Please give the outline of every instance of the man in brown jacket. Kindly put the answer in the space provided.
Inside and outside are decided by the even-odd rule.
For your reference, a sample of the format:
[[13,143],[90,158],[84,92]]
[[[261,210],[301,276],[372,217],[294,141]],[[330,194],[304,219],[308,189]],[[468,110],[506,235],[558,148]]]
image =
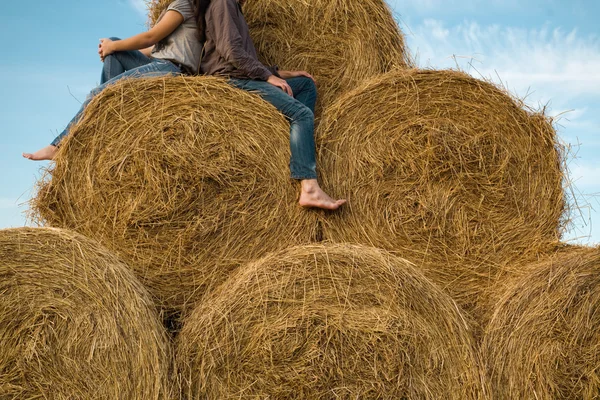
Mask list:
[[257,93],[287,117],[290,122],[290,146],[291,152],[290,167],[292,179],[300,180],[302,189],[299,202],[303,207],[314,207],[333,210],[344,204],[346,200],[334,200],[321,189],[317,180],[314,135],[314,110],[317,93],[313,77],[305,71],[278,71],[276,67],[268,68],[259,61],[241,7],[245,0],[211,0],[206,11],[205,18],[206,27],[205,54],[202,60],[201,71],[208,75],[218,75],[228,77],[231,84],[241,89]]

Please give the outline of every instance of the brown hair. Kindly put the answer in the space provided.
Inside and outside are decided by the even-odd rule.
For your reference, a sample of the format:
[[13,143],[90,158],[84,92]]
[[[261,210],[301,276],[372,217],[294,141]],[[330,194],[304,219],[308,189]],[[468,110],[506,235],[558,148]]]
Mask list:
[[205,18],[205,14],[208,7],[210,3],[210,0],[194,0],[193,2],[195,15],[198,31],[198,35],[200,42],[204,42],[206,38],[205,31],[206,25]]

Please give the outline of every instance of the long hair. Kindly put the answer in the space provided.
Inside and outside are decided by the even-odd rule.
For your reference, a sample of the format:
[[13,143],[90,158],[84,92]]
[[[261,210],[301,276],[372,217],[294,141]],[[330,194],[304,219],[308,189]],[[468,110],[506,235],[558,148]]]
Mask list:
[[194,10],[198,33],[198,37],[201,42],[204,42],[206,38],[206,34],[205,32],[206,26],[205,15],[211,0],[194,0]]

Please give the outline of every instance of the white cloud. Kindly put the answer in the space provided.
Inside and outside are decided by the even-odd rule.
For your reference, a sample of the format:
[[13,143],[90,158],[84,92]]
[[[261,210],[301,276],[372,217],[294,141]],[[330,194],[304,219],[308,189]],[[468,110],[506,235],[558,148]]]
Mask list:
[[503,83],[522,97],[533,90],[532,100],[543,103],[552,100],[560,106],[579,96],[598,96],[600,90],[600,42],[595,37],[581,37],[576,30],[565,32],[558,28],[524,29],[496,25],[482,26],[474,22],[467,22],[448,28],[441,21],[426,19],[414,29],[408,39],[411,50],[417,54],[420,65],[438,68],[459,67],[476,76],[481,75]]
[[[598,107],[592,109],[584,105],[583,107],[566,110],[555,119],[555,124],[559,130],[564,141],[568,143],[572,144],[574,154],[580,150],[588,151],[596,157],[600,148],[600,121],[598,117]],[[551,114],[560,114],[557,110]]]
[[431,34],[432,38],[433,38],[439,41],[444,41],[447,39],[450,32],[449,30],[445,28],[441,22],[433,19],[426,19],[424,22],[424,28],[429,30]]
[[595,245],[600,244],[600,220],[599,216],[600,206],[600,181],[597,179],[600,175],[600,164],[596,163],[586,164],[580,164],[573,162],[570,166],[570,176],[572,183],[570,191],[571,195],[576,199],[576,203],[572,201],[571,223],[564,239],[569,242],[586,245]]
[[[427,15],[442,10],[446,13],[462,14],[466,13],[475,14],[483,14],[488,13],[492,10],[499,10],[508,11],[522,8],[523,4],[522,0],[388,0],[388,2],[394,10],[402,14],[416,14]],[[528,7],[542,7],[546,9],[553,7],[555,0],[528,0]]]
[[144,15],[146,15],[148,11],[147,7],[146,2],[145,0],[129,0],[129,4],[134,7],[137,11]]
[[572,165],[570,169],[571,175],[570,173],[571,179],[576,187],[586,193],[600,193],[600,165],[588,164],[582,163]]
[[[548,115],[559,116],[557,126],[563,141],[573,144],[569,167],[573,193],[579,207],[583,207],[581,217],[577,218],[566,238],[580,237],[577,242],[584,243],[592,241],[600,242],[600,134],[600,41],[599,37],[582,35],[576,30],[566,31],[548,26],[526,29],[497,25],[482,25],[475,22],[465,21],[456,25],[449,25],[437,19],[428,18],[406,30],[408,46],[416,55],[420,67],[443,68],[459,68],[478,78],[484,77],[501,84],[536,108],[549,104]],[[427,0],[424,4],[431,5],[438,0]],[[480,0],[468,0],[469,5]]]
[[584,107],[566,110],[556,118],[556,121],[559,125],[567,130],[574,130],[595,133],[592,143],[595,145],[600,145],[600,138],[597,134],[600,130],[600,121],[597,117],[597,113],[598,111],[587,106],[582,106]]

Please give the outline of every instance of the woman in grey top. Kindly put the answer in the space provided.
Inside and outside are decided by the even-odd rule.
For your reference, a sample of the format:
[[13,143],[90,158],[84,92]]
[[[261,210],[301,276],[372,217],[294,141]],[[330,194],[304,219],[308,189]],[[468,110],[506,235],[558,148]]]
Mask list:
[[100,85],[91,91],[79,111],[60,135],[55,138],[51,144],[33,153],[23,153],[23,157],[33,160],[52,160],[62,139],[67,135],[71,127],[79,121],[87,104],[108,85],[112,84],[121,79],[126,78],[152,77],[178,74],[182,72],[197,73],[202,46],[199,40],[199,33],[204,31],[203,6],[203,0],[174,0],[152,28],[148,31],[123,40],[107,39],[100,39],[98,52],[104,64]]

